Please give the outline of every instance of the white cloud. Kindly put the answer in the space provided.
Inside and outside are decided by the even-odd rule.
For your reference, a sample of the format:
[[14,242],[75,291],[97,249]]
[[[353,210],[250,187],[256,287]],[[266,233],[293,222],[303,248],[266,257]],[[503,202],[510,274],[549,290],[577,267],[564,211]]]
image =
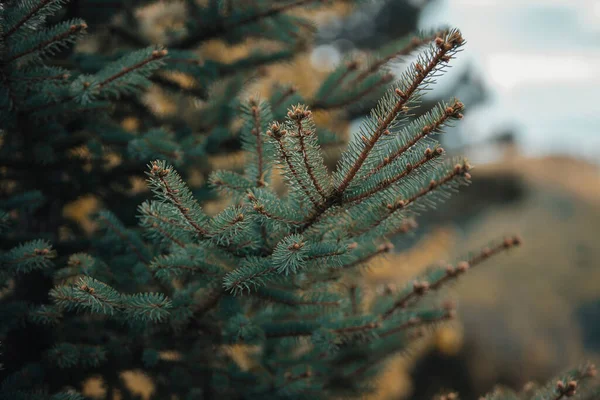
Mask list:
[[595,72],[600,70],[600,54],[592,54],[581,52],[576,53],[560,52],[555,54],[549,53],[492,53],[486,55],[486,72],[494,86],[504,91],[509,91],[520,86],[543,85],[554,85],[568,83],[575,84],[600,85],[600,76]]

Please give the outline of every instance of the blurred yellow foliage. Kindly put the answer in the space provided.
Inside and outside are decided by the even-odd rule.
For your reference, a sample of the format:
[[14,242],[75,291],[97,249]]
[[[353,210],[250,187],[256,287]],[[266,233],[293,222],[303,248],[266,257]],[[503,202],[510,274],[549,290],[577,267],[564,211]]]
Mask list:
[[76,200],[66,205],[63,210],[64,217],[68,218],[80,224],[82,228],[85,232],[90,233],[94,230],[95,224],[91,218],[91,214],[99,209],[100,204],[96,197],[92,195],[87,195]]

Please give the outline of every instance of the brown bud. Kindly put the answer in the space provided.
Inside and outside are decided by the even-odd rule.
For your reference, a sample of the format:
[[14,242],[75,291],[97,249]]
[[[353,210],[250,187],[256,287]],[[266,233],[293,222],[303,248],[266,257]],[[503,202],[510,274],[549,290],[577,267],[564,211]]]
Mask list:
[[432,189],[433,189],[437,186],[437,182],[436,181],[432,179],[429,184],[429,188]]
[[391,133],[387,128],[384,132],[384,135],[390,135]]
[[406,167],[406,171],[411,171],[413,168],[412,164],[409,162],[407,162]]
[[450,55],[445,55],[441,57],[441,60],[446,63],[450,62],[452,58]]
[[90,87],[91,83],[87,81],[84,81],[83,83],[83,87],[87,89],[88,88]]
[[444,149],[442,147],[438,147],[435,152],[436,152],[437,155],[442,155],[444,153]]
[[82,284],[79,289],[88,293],[93,294],[95,293],[95,289],[90,287],[86,284]]
[[462,261],[458,263],[456,268],[458,272],[463,273],[467,271],[470,267],[469,263],[466,261]]
[[159,165],[156,163],[155,162],[152,166],[152,172],[155,173],[159,171],[160,169]]
[[388,252],[392,250],[394,247],[392,243],[387,242],[378,246],[378,251],[384,252]]
[[491,250],[487,247],[486,247],[481,250],[481,255],[485,257],[489,257],[491,254]]
[[586,368],[584,372],[584,376],[589,377],[595,377],[597,374],[596,366],[593,364],[589,364]]
[[432,150],[429,148],[427,148],[424,153],[425,156],[428,157],[428,158],[432,156]]
[[445,42],[441,37],[436,37],[435,39],[435,43],[438,48],[442,46]]
[[456,270],[452,265],[448,265],[445,269],[448,276],[455,276],[456,274]]
[[415,65],[415,69],[420,73],[423,73],[424,72],[424,68],[420,63],[416,63]]
[[518,235],[514,235],[512,241],[513,239],[513,244],[514,246],[518,246],[522,244],[522,238]]
[[463,173],[465,174],[463,175],[465,179],[470,180],[471,178],[471,174],[467,173]]
[[429,283],[425,281],[423,282],[419,282],[417,281],[413,283],[413,291],[417,294],[421,295],[425,293],[429,288]]
[[397,94],[400,98],[404,99],[405,98],[405,94],[400,88],[396,88],[395,90],[396,96]]
[[166,56],[168,52],[166,49],[161,49],[163,50],[154,50],[151,55],[152,55],[153,58],[158,58]]
[[291,250],[297,250],[301,249],[304,245],[304,243],[300,242],[301,243],[295,242],[297,243],[293,243],[289,248]]
[[354,60],[352,60],[346,64],[346,68],[351,71],[355,70],[357,69],[359,65],[358,61]]
[[396,205],[397,209],[401,209],[405,207],[406,203],[404,200],[398,200],[396,203]]

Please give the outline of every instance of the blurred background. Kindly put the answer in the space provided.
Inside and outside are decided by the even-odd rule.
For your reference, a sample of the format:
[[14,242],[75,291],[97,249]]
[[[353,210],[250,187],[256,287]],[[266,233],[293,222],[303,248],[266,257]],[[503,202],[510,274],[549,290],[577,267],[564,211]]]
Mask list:
[[[382,382],[381,398],[429,399],[441,389],[458,390],[465,399],[475,398],[499,383],[518,388],[532,380],[543,381],[567,367],[587,359],[597,360],[600,347],[600,213],[600,116],[596,99],[600,84],[600,0],[469,0],[397,1],[369,3],[351,14],[337,15],[334,10],[319,33],[320,43],[312,54],[313,67],[327,69],[344,59],[346,53],[380,46],[415,29],[428,30],[446,25],[460,28],[468,43],[450,70],[426,99],[427,103],[458,96],[467,106],[464,120],[442,138],[446,150],[466,155],[475,163],[474,184],[435,211],[419,218],[420,230],[411,241],[396,243],[397,249],[412,248],[383,260],[368,276],[374,285],[406,279],[433,261],[461,257],[499,235],[518,231],[526,244],[508,257],[498,259],[466,277],[448,295],[459,302],[459,323],[438,330],[432,340],[390,368]],[[359,115],[348,131],[353,132],[360,122]],[[391,68],[399,73],[405,64],[401,62]]]

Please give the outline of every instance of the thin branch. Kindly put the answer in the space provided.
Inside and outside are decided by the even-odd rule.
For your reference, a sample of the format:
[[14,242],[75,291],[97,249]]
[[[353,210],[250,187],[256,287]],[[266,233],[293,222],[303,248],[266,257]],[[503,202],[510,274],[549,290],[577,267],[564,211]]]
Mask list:
[[77,33],[87,28],[87,24],[83,23],[81,24],[77,24],[71,25],[67,31],[59,34],[49,39],[38,44],[38,45],[24,51],[15,55],[8,59],[5,63],[10,63],[18,59],[42,49],[47,46],[65,39],[72,35]]
[[31,9],[29,13],[28,13],[12,27],[5,32],[2,36],[2,39],[5,40],[19,29],[23,25],[30,19],[42,8],[52,1],[55,0],[41,0],[38,4]]
[[154,164],[151,171],[156,176],[157,176],[165,189],[166,195],[173,203],[186,220],[196,231],[201,237],[205,237],[208,235],[208,231],[201,227],[193,220],[189,214],[189,208],[183,206],[183,205],[177,196],[175,190],[171,188],[169,184],[165,178],[167,171],[160,169],[159,164]]
[[373,92],[378,88],[389,83],[394,78],[393,74],[385,74],[376,82],[351,96],[337,103],[333,103],[329,104],[322,100],[317,102],[312,105],[312,108],[316,110],[325,110],[337,108],[343,108],[348,106],[367,96],[369,94]]
[[356,84],[377,71],[384,65],[391,60],[398,57],[410,55],[415,50],[438,37],[443,37],[448,31],[440,31],[425,37],[420,37],[416,36],[412,38],[406,46],[391,54],[376,61],[354,78],[349,84]]
[[[319,183],[316,177],[313,169],[309,161],[304,140],[306,133],[302,126],[302,119],[296,119],[297,133],[299,140],[300,147],[302,154],[303,161],[308,174],[315,188],[322,198],[327,198],[325,192]],[[308,110],[307,113],[311,113]]]
[[367,173],[363,178],[366,179],[378,172],[383,168],[404,154],[409,149],[421,140],[439,130],[442,125],[451,117],[462,118],[462,114],[460,114],[464,107],[463,103],[456,100],[446,108],[444,113],[432,123],[424,126],[418,135],[414,136],[413,138],[400,148],[380,162],[377,166]]
[[471,268],[476,266],[491,257],[509,249],[520,245],[523,241],[517,236],[504,238],[504,241],[491,248],[485,248],[475,255],[466,261],[461,261],[455,266],[447,266],[445,270],[445,274],[438,279],[432,282],[420,282],[418,281],[413,284],[413,289],[397,300],[382,316],[383,320],[388,319],[396,310],[406,308],[410,302],[423,296],[431,290],[438,290],[446,283],[457,278]]
[[466,179],[470,179],[470,174],[467,172],[470,168],[466,162],[463,165],[457,164],[454,169],[445,176],[437,180],[432,180],[427,187],[405,200],[401,199],[392,204],[388,204],[387,207],[388,212],[386,216],[367,227],[355,232],[355,237],[375,228],[385,221],[391,215],[396,211],[405,209],[411,205],[416,201],[432,192],[438,188],[449,183],[458,177],[463,175]]
[[441,156],[444,152],[443,148],[440,147],[433,151],[431,149],[427,148],[422,158],[416,164],[407,164],[404,170],[399,174],[393,177],[385,179],[370,190],[367,191],[348,199],[344,202],[358,204],[364,200],[388,188],[393,184],[403,179],[411,173],[420,169],[424,165],[432,160]]
[[265,183],[263,179],[264,170],[264,160],[262,144],[262,136],[260,116],[259,110],[257,105],[254,100],[251,100],[251,107],[252,115],[254,123],[254,127],[251,133],[256,136],[258,163],[257,179],[256,184],[259,188],[265,186]]
[[440,38],[440,42],[437,48],[437,51],[426,66],[422,66],[408,88],[403,92],[399,89],[395,89],[399,99],[386,117],[381,121],[373,134],[368,140],[365,146],[358,157],[335,191],[339,194],[344,192],[350,184],[362,166],[371,150],[400,112],[405,112],[407,104],[413,95],[429,74],[442,62],[446,62],[446,55],[455,47],[463,43],[462,36],[457,32],[445,41]]
[[282,130],[278,124],[272,124],[271,130],[267,131],[267,135],[273,137],[276,142],[278,146],[282,156],[292,175],[300,187],[308,198],[313,204],[318,209],[321,205],[312,195],[308,189],[306,185],[301,179],[292,162],[290,156],[287,152],[282,140],[283,136],[288,133],[286,130]]
[[296,0],[288,3],[276,3],[271,7],[257,12],[244,18],[232,21],[233,22],[220,20],[218,24],[207,27],[207,28],[189,36],[178,42],[170,44],[170,47],[183,49],[190,48],[204,41],[218,37],[231,31],[249,24],[260,21],[262,19],[275,16],[295,8],[303,6],[314,2],[319,3],[323,0]]

